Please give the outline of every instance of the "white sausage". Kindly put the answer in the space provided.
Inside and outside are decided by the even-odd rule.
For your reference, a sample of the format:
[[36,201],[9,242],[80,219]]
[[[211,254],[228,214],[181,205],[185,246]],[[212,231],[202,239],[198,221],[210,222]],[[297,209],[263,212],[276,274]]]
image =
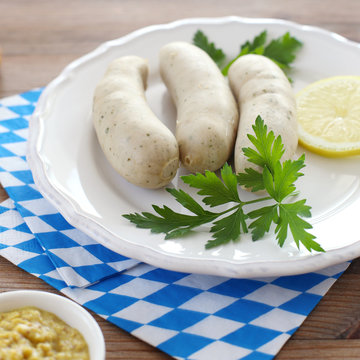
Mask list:
[[228,75],[230,86],[234,94],[238,101],[240,112],[240,119],[237,137],[234,152],[235,172],[243,172],[245,168],[250,167],[256,168],[254,164],[249,163],[243,153],[242,148],[247,147],[253,147],[253,145],[247,137],[247,134],[253,134],[252,126],[255,122],[257,116],[260,115],[267,126],[269,131],[273,131],[276,137],[280,134],[285,150],[282,160],[291,159],[296,151],[298,142],[295,97],[291,85],[284,73],[272,60],[260,55],[249,54],[241,57],[233,63],[229,70]]
[[202,49],[185,42],[173,42],[162,47],[160,51],[160,73],[171,95],[177,110],[176,137],[179,145],[180,157],[183,166],[191,172],[203,172],[207,170],[214,171],[220,168],[227,160],[232,153],[238,124],[238,114],[236,101],[224,77],[215,63]]
[[126,56],[115,60],[110,64],[103,78],[96,88],[93,101],[93,123],[97,134],[98,140],[105,155],[116,171],[128,181],[136,185],[147,188],[159,188],[169,183],[176,174],[179,164],[179,155],[178,146],[174,135],[154,114],[148,105],[145,96],[145,91],[148,72],[147,60],[136,56]]

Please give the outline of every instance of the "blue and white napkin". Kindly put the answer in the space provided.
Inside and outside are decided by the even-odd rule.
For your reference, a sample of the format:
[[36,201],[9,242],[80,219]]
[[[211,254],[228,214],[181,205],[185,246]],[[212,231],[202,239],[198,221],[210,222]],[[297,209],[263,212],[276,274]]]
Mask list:
[[272,359],[300,325],[331,286],[347,267],[349,262],[315,272],[296,276],[250,279],[239,279],[174,272],[154,267],[112,252],[70,225],[58,212],[37,190],[26,160],[26,141],[28,134],[28,119],[33,111],[42,89],[37,89],[0,100],[0,181],[11,198],[0,204],[0,254],[21,268],[45,281],[69,297],[123,329],[178,359],[208,360],[233,360],[238,359],[255,360]]

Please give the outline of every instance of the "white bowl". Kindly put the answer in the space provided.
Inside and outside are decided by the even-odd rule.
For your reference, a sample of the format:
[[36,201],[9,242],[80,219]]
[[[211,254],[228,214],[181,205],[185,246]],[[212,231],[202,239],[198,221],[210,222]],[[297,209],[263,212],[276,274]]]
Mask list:
[[18,291],[14,291],[4,292],[0,294],[0,312],[4,312],[27,306],[33,306],[46,311],[53,313],[70,326],[80,331],[88,345],[91,360],[105,360],[105,341],[101,330],[98,324],[92,316],[82,307],[76,303],[62,296],[42,291],[24,290],[20,290]]

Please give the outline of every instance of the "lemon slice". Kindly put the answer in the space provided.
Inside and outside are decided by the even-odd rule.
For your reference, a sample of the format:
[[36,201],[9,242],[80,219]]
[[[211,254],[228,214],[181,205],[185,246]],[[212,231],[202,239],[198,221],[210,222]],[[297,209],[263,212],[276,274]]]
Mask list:
[[360,76],[338,76],[327,78],[313,83],[301,90],[296,96],[297,106],[297,113],[299,137],[299,143],[306,148],[318,154],[333,157],[339,157],[360,154]]

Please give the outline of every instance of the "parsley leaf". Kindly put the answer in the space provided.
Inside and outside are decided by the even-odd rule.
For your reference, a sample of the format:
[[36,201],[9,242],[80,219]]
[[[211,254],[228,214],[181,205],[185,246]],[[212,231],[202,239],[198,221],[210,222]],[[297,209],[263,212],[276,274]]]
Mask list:
[[267,166],[272,172],[274,167],[274,166],[281,158],[284,152],[284,146],[282,143],[280,135],[275,139],[274,133],[272,131],[268,132],[267,127],[262,118],[258,116],[255,121],[255,125],[252,126],[255,136],[250,134],[247,135],[252,144],[255,146],[255,149],[251,148],[243,148],[244,153],[248,160],[248,161],[260,166],[261,167]]
[[278,38],[271,40],[269,44],[266,45],[267,31],[263,31],[262,33],[256,36],[252,42],[246,41],[240,48],[240,53],[233,59],[222,69],[222,73],[226,76],[231,65],[240,57],[247,54],[256,54],[265,56],[272,60],[286,73],[291,68],[291,64],[295,59],[296,53],[302,46],[302,42],[291,36],[289,32],[286,33]]
[[[281,162],[284,149],[280,136],[275,138],[272,132],[268,132],[267,126],[259,115],[253,126],[254,134],[248,135],[254,147],[243,149],[248,161],[258,166],[259,170],[247,168],[244,173],[234,174],[230,165],[225,164],[220,173],[220,177],[210,171],[182,176],[182,180],[191,187],[197,189],[203,203],[211,208],[223,205],[223,210],[217,212],[209,211],[185,191],[174,189],[166,189],[191,215],[176,212],[166,206],[160,207],[153,204],[153,208],[157,215],[147,212],[122,215],[127,219],[134,223],[137,227],[150,229],[155,233],[166,233],[165,239],[185,236],[201,225],[211,223],[210,232],[212,236],[205,245],[206,249],[226,244],[232,241],[236,242],[241,239],[241,235],[251,230],[253,241],[259,240],[275,226],[274,233],[278,242],[279,246],[283,246],[288,236],[289,230],[297,246],[301,243],[310,251],[324,251],[318,243],[314,241],[315,236],[306,231],[313,227],[304,218],[311,216],[310,206],[305,204],[306,200],[299,200],[295,202],[285,202],[297,193],[294,183],[303,174],[299,171],[304,167],[305,156],[301,156],[296,160],[288,160]],[[239,194],[238,185],[254,190],[266,190],[268,195],[254,200],[242,201]],[[271,200],[272,204],[246,212],[245,206]]]
[[[255,136],[250,134],[247,135],[249,139],[255,148],[243,148],[244,155],[249,159],[247,160],[263,169],[265,169],[273,174],[275,165],[279,162],[284,152],[284,146],[283,146],[280,135],[276,139],[272,131],[268,132],[267,126],[259,115],[255,121],[255,125],[252,126]],[[239,173],[237,176],[239,184],[247,188],[251,188],[252,191],[256,191],[265,189],[264,178],[264,172],[260,172],[252,168],[247,168],[244,173]],[[267,189],[268,193],[273,188],[270,186]],[[293,179],[294,182],[297,179]]]
[[265,189],[264,184],[263,177],[262,173],[252,168],[246,168],[244,173],[241,173],[237,174],[238,184],[252,191],[252,192],[256,192]]
[[222,70],[223,76],[227,76],[230,66],[240,57],[247,54],[254,54],[263,55],[264,53],[265,48],[264,48],[267,36],[267,31],[265,30],[255,37],[253,41],[251,42],[247,41],[243,44],[241,45],[240,49],[240,53],[225,66]]
[[242,44],[240,49],[241,49],[240,53],[245,54],[257,52],[255,53],[263,53],[264,51],[264,47],[266,42],[267,36],[267,31],[265,30],[256,36],[252,42],[246,41],[243,45]]
[[214,239],[207,242],[205,246],[206,249],[212,248],[217,246],[225,244],[231,241],[235,241],[235,242],[240,240],[240,233],[248,233],[246,222],[247,217],[241,207],[238,207],[236,211],[230,215],[219,220],[214,222],[214,225],[211,229]]
[[248,137],[254,146],[256,150],[252,148],[244,148],[243,150],[249,162],[256,164],[262,168],[262,173],[250,168],[246,169],[244,174],[238,174],[238,181],[240,185],[244,185],[250,187],[250,176],[256,179],[255,189],[260,190],[264,189],[277,204],[252,211],[248,215],[250,219],[255,219],[249,226],[252,231],[252,237],[254,241],[259,239],[269,232],[272,223],[277,224],[275,231],[279,245],[283,246],[284,242],[287,237],[287,231],[289,226],[295,242],[299,248],[299,241],[309,250],[323,251],[319,244],[312,240],[316,238],[305,230],[313,227],[301,217],[311,217],[310,207],[305,205],[305,200],[301,200],[294,203],[287,204],[281,203],[289,196],[295,194],[296,189],[294,182],[304,174],[299,171],[305,166],[305,155],[300,156],[298,160],[287,160],[281,163],[281,158],[284,152],[284,147],[281,141],[281,136],[275,137],[272,131],[268,132],[266,125],[260,116],[258,116],[253,127],[255,136],[249,134]]
[[[247,54],[257,54],[265,56],[273,60],[286,74],[291,68],[291,64],[295,59],[296,53],[302,46],[302,42],[291,36],[289,32],[287,32],[283,35],[275,39],[272,39],[267,45],[267,37],[268,33],[265,29],[251,41],[247,41],[240,46],[240,52],[221,69],[224,76],[227,76],[230,66],[240,57]],[[200,30],[198,30],[193,37],[193,44],[204,50],[215,62],[219,66],[220,70],[226,58],[225,54],[220,48],[216,48],[214,43],[209,41],[208,37]]]
[[291,36],[289,31],[282,36],[278,38],[273,40],[265,47],[263,55],[271,59],[277,63],[282,70],[288,70],[290,67],[290,65],[294,60],[296,56],[295,53],[301,48],[302,44],[299,40]]
[[197,46],[206,52],[213,60],[216,64],[220,67],[224,61],[226,56],[222,50],[217,48],[213,42],[209,43],[207,36],[200,30],[198,30],[195,34],[193,38],[193,44]]
[[[297,160],[288,160],[281,164],[279,160],[274,167],[272,184],[268,185],[264,185],[267,191],[275,200],[279,202],[283,201],[286,197],[295,192],[296,188],[294,183],[299,177],[304,175],[298,171],[304,167],[305,156],[303,155]],[[264,170],[264,176],[266,176],[265,173],[270,172],[266,167]]]
[[277,206],[276,204],[257,209],[247,214],[250,219],[257,219],[248,226],[252,230],[252,239],[255,241],[261,239],[265,234],[265,233],[269,232],[271,224],[278,222]]
[[310,210],[309,206],[305,205],[305,200],[301,200],[294,203],[284,204],[279,205],[279,216],[278,223],[274,232],[278,235],[276,237],[280,246],[282,246],[287,237],[287,232],[289,227],[295,242],[298,248],[300,241],[309,251],[314,250],[320,252],[324,251],[318,243],[314,241],[315,236],[307,232],[306,229],[311,229],[312,227],[310,224],[300,217],[307,217],[311,216]]
[[222,182],[214,172],[209,171],[205,171],[205,175],[200,173],[183,176],[181,178],[185,183],[192,187],[199,189],[198,194],[201,195],[208,195],[202,201],[206,204],[212,207],[228,203],[229,202],[240,202],[237,187],[237,182],[236,175],[232,171],[231,166],[225,164],[221,171]]
[[207,213],[202,207],[199,203],[198,203],[188,194],[182,190],[180,188],[179,190],[171,188],[167,188],[166,190],[181,204],[187,209],[191,211],[193,213],[197,215],[202,215]]
[[[193,228],[212,221],[217,218],[218,215],[205,210],[201,214],[193,215],[188,215],[176,212],[166,206],[160,207],[153,204],[153,208],[159,216],[157,216],[151,213],[147,212],[128,214],[122,215],[127,219],[133,223],[139,228],[144,228],[151,229],[151,232],[156,233],[166,233],[166,239],[187,235]],[[176,199],[186,207],[187,203],[181,201],[184,199],[180,196]],[[176,196],[177,194],[177,190],[171,193]]]

